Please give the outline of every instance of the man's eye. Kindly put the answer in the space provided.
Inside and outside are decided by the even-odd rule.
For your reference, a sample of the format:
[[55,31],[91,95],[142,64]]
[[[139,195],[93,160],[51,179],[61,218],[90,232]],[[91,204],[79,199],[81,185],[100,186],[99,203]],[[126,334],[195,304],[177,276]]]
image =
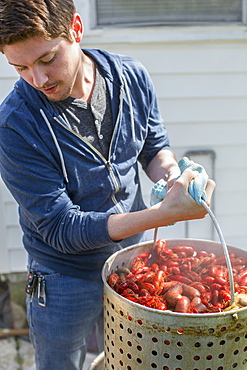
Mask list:
[[55,60],[55,56],[52,57],[52,58],[47,61],[45,60],[42,61],[43,64],[50,64]]
[[16,67],[17,72],[23,72],[26,68],[27,67]]

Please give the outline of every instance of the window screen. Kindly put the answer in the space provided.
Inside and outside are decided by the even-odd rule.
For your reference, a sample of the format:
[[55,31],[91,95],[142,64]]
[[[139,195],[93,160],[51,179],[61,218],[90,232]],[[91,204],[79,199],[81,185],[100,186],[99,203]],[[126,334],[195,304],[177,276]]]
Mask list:
[[230,22],[242,22],[242,1],[246,0],[148,0],[96,0],[97,20],[98,26],[131,24],[152,23],[159,23],[163,24],[168,23],[207,23]]

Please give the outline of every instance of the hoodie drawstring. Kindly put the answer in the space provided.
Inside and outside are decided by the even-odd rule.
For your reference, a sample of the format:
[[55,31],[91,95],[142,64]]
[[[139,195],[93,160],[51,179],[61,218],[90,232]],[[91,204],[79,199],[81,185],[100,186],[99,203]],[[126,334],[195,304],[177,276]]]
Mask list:
[[44,119],[50,132],[59,155],[61,163],[63,174],[67,183],[69,182],[67,173],[63,156],[63,154],[60,147],[54,132],[50,123],[43,110],[41,109],[40,108],[40,112]]
[[[117,119],[117,123],[118,121],[122,110],[123,100],[123,95],[124,89],[129,103],[130,113],[130,118],[133,141],[135,142],[136,141],[135,130],[135,126],[133,108],[130,92],[125,76],[122,74],[121,76],[125,87],[120,89],[120,98],[119,111]],[[61,163],[63,174],[67,183],[69,182],[65,164],[63,154],[60,147],[57,139],[50,123],[47,117],[42,109],[40,109],[40,112],[50,132],[59,155]]]

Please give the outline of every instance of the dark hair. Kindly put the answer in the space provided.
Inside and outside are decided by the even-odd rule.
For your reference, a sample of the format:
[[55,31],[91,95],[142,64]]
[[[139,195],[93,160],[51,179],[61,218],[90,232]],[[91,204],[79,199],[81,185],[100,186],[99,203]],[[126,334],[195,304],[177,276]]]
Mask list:
[[5,45],[10,45],[28,39],[28,38],[40,36],[48,40],[58,37],[63,37],[72,42],[69,29],[73,14],[77,13],[73,0],[0,0],[0,52]]

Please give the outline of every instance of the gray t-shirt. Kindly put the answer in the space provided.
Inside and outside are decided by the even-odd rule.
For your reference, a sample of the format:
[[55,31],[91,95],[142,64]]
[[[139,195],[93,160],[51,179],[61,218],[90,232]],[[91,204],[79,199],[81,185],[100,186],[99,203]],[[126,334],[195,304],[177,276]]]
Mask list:
[[71,129],[81,136],[103,154],[104,157],[107,158],[109,149],[110,142],[113,130],[111,110],[110,99],[105,80],[96,65],[96,79],[90,103],[88,103],[82,100],[69,97],[63,101],[55,102],[50,102],[54,107],[63,117]]

